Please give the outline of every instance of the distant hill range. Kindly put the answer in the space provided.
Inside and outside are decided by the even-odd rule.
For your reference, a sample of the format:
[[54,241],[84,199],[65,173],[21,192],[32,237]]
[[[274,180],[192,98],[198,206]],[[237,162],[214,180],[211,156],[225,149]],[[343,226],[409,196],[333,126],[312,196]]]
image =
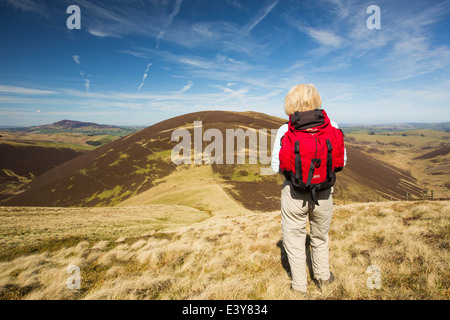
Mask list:
[[[247,209],[265,211],[279,209],[280,189],[284,179],[281,175],[261,175],[261,168],[269,168],[268,164],[248,164],[248,156],[245,164],[188,164],[176,165],[171,161],[171,151],[178,142],[171,140],[172,132],[177,129],[185,129],[194,137],[194,121],[202,121],[204,132],[209,129],[219,130],[225,139],[227,130],[234,129],[278,129],[286,120],[254,112],[205,111],[187,114],[166,120],[87,152],[52,169],[37,177],[22,189],[21,193],[0,202],[0,205],[17,206],[101,206],[149,204],[153,203],[178,204],[209,210],[227,197],[232,200],[223,203],[236,203]],[[348,161],[347,166],[338,176],[334,194],[336,199],[351,199],[355,201],[376,201],[378,197],[398,199],[404,199],[407,195],[420,197],[425,191],[408,172],[373,158],[362,150],[347,143]],[[57,127],[80,125],[75,122],[61,121]],[[202,149],[211,143],[203,141]]]
[[50,129],[59,130],[72,130],[76,129],[95,130],[100,129],[98,130],[109,129],[117,129],[121,128],[116,126],[110,125],[106,125],[88,122],[84,122],[71,120],[63,120],[50,124],[33,127],[29,128],[34,131],[38,131]]
[[108,143],[120,137],[139,131],[143,127],[122,127],[70,120],[62,120],[51,124],[28,127],[3,127],[0,136],[0,200],[10,197],[19,188],[45,172],[61,164],[78,156],[88,150]]
[[450,132],[450,122],[444,122],[442,123],[415,123],[381,124],[366,124],[362,125],[354,124],[340,124],[340,127],[346,132],[358,131],[360,130],[364,131],[369,130],[373,132],[383,132],[390,131],[394,132],[414,130],[420,130],[424,129],[429,130],[435,130],[439,131]]
[[49,124],[36,126],[24,127],[4,128],[8,131],[12,131],[15,132],[20,131],[34,133],[50,134],[53,133],[82,133],[87,134],[91,133],[94,134],[109,134],[113,135],[124,136],[142,129],[144,127],[129,127],[119,126],[100,124],[90,122],[86,122],[71,120],[62,120]]

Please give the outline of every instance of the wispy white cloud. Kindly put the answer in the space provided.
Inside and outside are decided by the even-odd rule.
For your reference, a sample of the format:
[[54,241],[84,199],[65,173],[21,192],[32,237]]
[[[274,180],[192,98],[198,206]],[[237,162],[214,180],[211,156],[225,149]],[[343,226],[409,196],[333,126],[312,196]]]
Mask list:
[[[134,48],[135,51],[143,52],[143,54],[148,54],[167,63],[175,66],[181,71],[185,71],[189,76],[178,74],[177,77],[185,77],[190,78],[194,77],[211,80],[218,81],[240,83],[246,83],[256,87],[272,88],[278,85],[273,81],[275,74],[268,76],[264,71],[268,66],[254,66],[248,62],[237,60],[221,54],[216,55],[215,59],[209,59],[205,57],[186,54],[176,54],[170,51],[166,51],[143,48]],[[265,74],[264,78],[260,74]]]
[[383,10],[385,3],[380,4],[381,8],[381,30],[370,30],[360,25],[359,19],[368,17],[357,11],[355,7],[350,9],[356,14],[349,15],[349,22],[353,27],[349,30],[347,37],[352,45],[344,55],[358,57],[365,56],[369,58],[378,55],[377,59],[371,59],[371,63],[384,73],[382,78],[389,82],[414,78],[437,71],[449,70],[450,64],[450,48],[447,44],[441,45],[435,45],[431,26],[445,19],[450,12],[450,2],[445,0],[440,2],[414,2],[400,10]]
[[[110,37],[123,38],[128,35],[142,36],[156,40],[156,49],[159,49],[162,40],[170,43],[174,43],[190,49],[209,49],[230,50],[250,56],[257,54],[264,54],[268,49],[259,39],[251,37],[248,33],[266,18],[277,4],[278,0],[269,3],[262,7],[244,27],[236,22],[220,20],[192,21],[183,17],[175,22],[175,18],[181,14],[183,0],[141,2],[133,1],[133,5],[124,5],[123,1],[112,0],[108,3],[79,0],[80,7],[86,8],[83,12],[83,26],[91,35],[99,37]],[[130,49],[124,49],[123,53],[129,54],[145,58],[150,58]]]
[[279,0],[277,0],[268,4],[259,10],[255,16],[244,28],[245,32],[249,32],[253,30],[275,7],[278,4]]
[[[90,89],[90,85],[91,81],[87,78],[85,78],[86,72],[82,70],[80,70],[79,73],[81,77],[82,77],[84,81],[84,85],[86,92],[88,92],[89,94]],[[79,55],[73,55],[73,57],[72,57],[75,63],[79,66],[81,66],[81,59]],[[91,77],[91,75],[88,75],[88,77]]]
[[91,35],[102,38],[108,37],[121,38],[123,37],[119,34],[121,33],[112,32],[109,32],[104,30],[98,29],[88,29],[88,31]]
[[193,86],[193,82],[192,81],[188,81],[186,85],[184,86],[183,87],[180,91],[176,92],[176,96],[177,95],[181,94],[187,91]]
[[149,63],[146,68],[145,74],[147,74],[151,65],[153,64],[151,63]]
[[[79,90],[56,88],[49,90],[42,90],[33,88],[17,89],[0,86],[1,92],[9,92],[0,98],[0,113],[6,117],[20,109],[13,106],[22,106],[25,111],[45,110],[46,115],[52,110],[59,110],[61,105],[67,106],[60,115],[87,110],[92,117],[106,110],[113,112],[119,110],[142,110],[138,117],[134,118],[135,123],[141,121],[143,114],[148,110],[155,112],[164,111],[165,119],[181,112],[204,110],[232,110],[237,111],[252,110],[266,113],[284,118],[282,101],[288,87],[283,89],[275,88],[262,92],[249,87],[238,87],[238,84],[218,84],[209,86],[219,91],[207,93],[203,92],[187,94],[180,94],[192,89],[193,81],[189,81],[177,92],[144,93],[139,95],[125,92],[90,92]],[[431,106],[444,118],[449,116],[448,105],[449,95],[447,90],[450,81],[445,81],[437,85],[422,86],[419,90],[405,86],[394,88],[374,88],[372,92],[377,92],[370,101],[364,98],[368,91],[356,79],[353,83],[317,82],[317,86],[324,102],[324,106],[337,123],[354,123],[362,120],[380,123],[387,120],[380,115],[389,113],[393,119],[404,119],[401,121],[433,121],[433,116],[426,112],[430,108],[421,108],[426,111],[416,111],[416,105]],[[27,90],[37,90],[32,92],[38,92],[40,96],[32,97]],[[10,92],[23,92],[23,95],[14,94]],[[416,112],[405,112],[405,110],[415,110]],[[377,117],[371,116],[367,117],[375,113]],[[358,108],[353,107],[357,104]]]
[[[302,19],[286,13],[285,21],[297,30],[307,35],[317,43],[318,47],[308,51],[304,56],[303,61],[309,62],[301,68],[303,74],[308,74],[314,77],[314,72],[329,73],[350,70],[355,60],[367,62],[362,67],[359,62],[357,72],[361,74],[361,69],[367,68],[367,72],[372,74],[371,81],[384,82],[401,81],[407,79],[415,78],[441,70],[449,70],[450,64],[450,48],[447,44],[434,45],[432,25],[439,22],[443,21],[450,12],[450,1],[432,2],[422,1],[412,2],[407,6],[403,6],[395,2],[382,0],[377,2],[381,9],[381,20],[382,30],[369,30],[366,26],[366,21],[369,16],[366,12],[366,8],[359,3],[349,0],[327,0],[319,5],[323,11],[322,15],[327,17],[327,25],[317,23],[314,19]],[[296,63],[290,68],[284,68],[285,72],[297,69]]]
[[139,86],[137,90],[137,92],[139,92],[143,86],[145,81],[148,76],[148,72],[150,67],[152,64],[153,63],[148,63],[144,74],[140,85]]
[[188,76],[180,75],[173,75],[170,77],[177,78],[185,78],[183,79],[190,78]]
[[155,13],[159,3],[146,3],[134,2],[133,5],[124,5],[124,1],[111,1],[107,3],[97,1],[83,0],[76,1],[83,9],[83,27],[92,35],[98,37],[110,37],[121,38],[126,35],[137,35],[155,37],[158,31],[158,25],[163,22]]
[[[191,89],[194,84],[194,81],[188,81],[180,90],[176,92],[150,93],[136,94],[124,92],[90,92],[78,90],[61,88],[54,88],[52,92],[57,94],[56,99],[49,95],[44,95],[41,97],[15,96],[11,95],[3,96],[0,100],[0,106],[27,105],[34,109],[52,106],[52,108],[56,108],[61,105],[78,109],[92,109],[93,112],[98,109],[124,108],[133,109],[146,109],[150,106],[157,106],[163,110],[170,105],[172,109],[176,105],[176,110],[186,112],[193,110],[199,106],[209,106],[213,108],[226,110],[231,108],[236,110],[242,108],[246,109],[249,107],[241,104],[242,101],[249,101],[256,106],[257,105],[261,108],[264,106],[270,107],[273,103],[267,98],[273,95],[260,96],[259,94],[249,95],[250,91],[249,88],[232,89],[225,86],[218,85],[215,87],[222,92],[214,93],[200,93],[185,95],[181,94]],[[234,99],[237,99],[236,103],[230,101]],[[2,107],[0,110],[7,110]]]
[[[168,16],[164,26],[166,30],[166,28],[170,27],[174,19],[178,14],[180,10],[181,5],[183,1],[184,0],[176,0],[173,10],[169,16]],[[159,48],[160,42],[163,37],[165,33],[165,30],[161,30],[158,35],[156,41],[156,48]]]
[[[345,42],[344,38],[338,34],[338,31],[336,30],[331,31],[330,29],[326,29],[322,26],[318,27],[314,27],[310,25],[310,23],[303,21],[291,16],[286,16],[286,22],[302,33],[306,34],[317,43],[320,45],[318,52],[319,51],[323,51],[328,52],[335,49],[342,47]],[[327,26],[332,25],[331,21]],[[316,55],[316,51],[313,51],[313,54]]]
[[0,92],[3,93],[8,94],[29,95],[50,95],[57,94],[57,92],[52,90],[45,90],[32,88],[28,88],[16,86],[6,85],[0,85]]
[[160,31],[156,39],[156,48],[159,48],[160,42],[161,39],[163,38],[165,31]]
[[391,66],[391,71],[395,72],[395,76],[390,78],[390,81],[395,80],[397,81],[416,77],[437,71],[450,70],[450,47],[444,46],[432,47],[428,39],[422,38],[415,38],[413,37],[396,43],[391,53],[383,60]]
[[248,56],[262,55],[269,51],[267,47],[261,43],[261,40],[252,36],[244,30],[242,26],[235,22],[219,20],[207,21],[197,21],[194,23],[180,19],[176,26],[166,30],[164,34],[164,40],[168,42],[180,45],[191,50],[202,49],[234,52],[239,54],[243,53]]
[[129,55],[139,58],[145,59],[149,59],[150,57],[150,55],[148,53],[141,51],[136,50],[122,49],[123,50],[119,50],[118,52]]
[[187,57],[181,56],[183,57],[179,57],[178,62],[188,66],[193,67],[205,69],[211,69],[212,67],[212,63],[209,61],[208,60],[197,57],[193,57],[185,56]]
[[346,0],[327,0],[324,2],[328,3],[326,5],[329,11],[330,10],[334,15],[334,16],[338,18],[338,20],[346,19],[351,13],[351,7],[353,3],[353,2]]
[[343,42],[342,38],[330,31],[322,30],[311,28],[306,28],[306,31],[308,34],[310,36],[321,45],[337,48],[341,46]]
[[307,61],[301,60],[303,61],[297,61],[289,67],[284,69],[283,71],[287,73],[291,72],[295,70],[297,70],[307,65]]
[[89,93],[90,87],[90,81],[89,79],[85,79],[85,83],[84,85],[87,93],[88,91]]
[[78,65],[80,65],[80,57],[78,55],[74,55],[73,58],[74,62]]
[[222,85],[210,85],[210,87],[215,88],[221,90],[225,93],[230,94],[232,94],[236,91],[228,87],[226,87]]
[[6,2],[7,4],[11,5],[17,9],[27,12],[34,13],[36,13],[40,15],[45,17],[49,16],[49,10],[46,6],[44,2],[40,1],[39,2],[31,0],[2,0],[2,2]]
[[244,8],[244,6],[240,1],[236,0],[226,0],[227,4],[228,3],[232,6],[240,10],[243,10]]
[[201,22],[199,23],[194,23],[192,26],[192,32],[193,30],[194,34],[197,34],[205,38],[213,39],[217,38],[216,33],[212,31],[210,22]]
[[233,89],[228,86],[218,85],[210,85],[210,87],[222,90],[225,95],[220,101],[222,102],[231,99],[235,98],[239,98],[241,101],[245,99],[246,98],[246,94],[249,92],[249,88],[247,88]]

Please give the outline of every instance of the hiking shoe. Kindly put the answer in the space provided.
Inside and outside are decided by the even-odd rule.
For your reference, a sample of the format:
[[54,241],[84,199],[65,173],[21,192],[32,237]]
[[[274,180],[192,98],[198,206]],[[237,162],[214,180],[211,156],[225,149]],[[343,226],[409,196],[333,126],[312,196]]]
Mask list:
[[334,274],[330,271],[330,276],[328,280],[316,279],[315,280],[315,281],[319,288],[323,288],[321,287],[331,284],[333,281],[334,283],[335,278]]
[[295,289],[291,286],[290,289],[291,292],[297,294],[303,298],[307,298],[308,296],[306,291],[297,290]]

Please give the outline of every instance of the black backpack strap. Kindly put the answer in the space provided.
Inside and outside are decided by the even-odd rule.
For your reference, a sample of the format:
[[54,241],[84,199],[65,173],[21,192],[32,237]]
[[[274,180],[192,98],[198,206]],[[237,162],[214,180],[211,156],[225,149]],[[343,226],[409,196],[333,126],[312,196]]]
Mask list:
[[310,167],[308,175],[307,183],[306,184],[306,188],[310,188],[311,192],[311,198],[314,203],[319,206],[318,200],[317,197],[317,192],[316,187],[318,186],[313,186],[315,187],[311,188],[311,183],[314,173],[315,168],[316,166],[319,167],[321,163],[321,159],[320,158],[316,159],[313,158],[311,161]]
[[315,187],[311,189],[311,198],[315,205],[316,204],[318,206],[320,206],[318,202],[317,193],[317,191]]
[[319,203],[319,201],[317,199],[317,192],[316,188],[312,188],[311,191],[311,198],[315,205],[320,206]]
[[311,161],[310,167],[306,184],[306,188],[308,188],[311,186],[311,182],[314,174],[315,167],[320,167],[321,163],[321,159],[319,158],[315,159],[314,157]]
[[332,179],[332,149],[333,151],[332,145],[329,139],[327,139],[326,142],[328,150],[327,159],[327,172],[328,180],[331,181]]
[[296,183],[299,183],[299,180],[302,179],[302,174],[301,159],[299,147],[299,141],[296,141],[295,144],[294,148],[295,160],[295,177]]

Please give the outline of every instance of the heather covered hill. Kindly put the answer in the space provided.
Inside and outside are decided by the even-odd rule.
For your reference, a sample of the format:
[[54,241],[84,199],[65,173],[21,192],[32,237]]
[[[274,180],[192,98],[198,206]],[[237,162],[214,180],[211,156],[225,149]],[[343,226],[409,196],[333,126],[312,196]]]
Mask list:
[[32,128],[35,130],[54,129],[64,130],[77,129],[85,128],[88,129],[107,129],[118,128],[120,127],[110,125],[106,125],[94,123],[77,121],[71,120],[62,120],[49,125],[44,125]]
[[82,154],[84,152],[66,148],[48,148],[37,146],[16,146],[8,144],[0,144],[0,168],[3,170],[8,170],[12,171],[18,175],[30,178],[33,176],[38,176],[55,167]]
[[[6,133],[25,136],[26,135],[54,135],[63,133],[67,135],[69,133],[74,134],[94,136],[107,135],[114,137],[121,137],[132,133],[142,129],[144,127],[134,126],[119,126],[72,120],[61,120],[54,123],[27,127],[5,127],[1,129]],[[41,140],[41,139],[33,137],[32,140]]]
[[170,119],[159,123],[140,131],[114,141],[82,155],[42,175],[27,185],[25,191],[3,204],[10,205],[65,206],[81,206],[114,205],[125,199],[138,194],[154,186],[154,181],[165,176],[176,170],[176,166],[170,159],[171,150],[177,143],[171,141],[172,130],[186,126],[192,133],[192,125],[195,120],[201,120],[205,124],[205,128],[210,127],[221,129],[243,126],[250,126],[254,128],[276,128],[278,124],[275,118],[264,115],[257,117],[252,113],[218,112],[197,112]]
[[[171,161],[172,148],[179,142],[171,141],[172,131],[185,128],[191,136],[191,145],[194,149],[194,121],[202,121],[202,133],[211,128],[222,134],[225,145],[227,130],[241,129],[245,131],[252,129],[259,131],[259,139],[264,136],[259,129],[278,129],[286,120],[254,112],[205,111],[187,114],[166,120],[88,152],[57,167],[40,176],[28,184],[21,193],[0,204],[19,206],[109,206],[116,205],[126,200],[132,204],[132,198],[147,191],[146,203],[186,204],[187,196],[174,197],[170,194],[165,197],[155,198],[156,191],[165,187],[177,192],[179,185],[192,185],[189,193],[195,193],[197,178],[188,172],[196,166],[204,166],[204,176],[210,176],[211,191],[217,184],[236,202],[251,210],[276,210],[279,206],[279,192],[283,179],[282,175],[264,175],[263,171],[268,169],[269,164],[261,163],[261,157],[256,164],[249,164],[249,153],[244,164],[237,164],[237,156],[232,164],[186,164],[177,165]],[[374,159],[367,153],[348,144],[348,167],[339,173],[335,194],[336,199],[349,199],[353,201],[361,201],[376,200],[378,196],[398,198],[404,198],[407,192],[411,195],[420,196],[423,191],[412,176],[408,172]],[[214,198],[214,194],[205,192],[202,199],[195,200],[196,207],[211,210],[208,206],[201,205],[210,198]],[[211,142],[203,140],[201,147],[203,151]],[[237,153],[238,145],[237,141],[232,152]],[[224,163],[227,151],[224,146],[223,151]],[[243,149],[251,149],[248,141]],[[268,150],[266,157],[270,157],[270,144]],[[153,189],[159,185],[159,189]],[[143,201],[141,196],[139,202]]]
[[0,200],[6,199],[12,196],[19,188],[33,180],[36,177],[57,166],[82,154],[84,151],[67,148],[49,147],[21,144],[0,143]]
[[61,120],[51,124],[22,128],[20,130],[39,134],[60,133],[62,132],[67,133],[71,133],[92,134],[96,135],[101,134],[106,134],[122,136],[129,134],[137,130],[131,127],[121,127],[112,125],[100,124],[89,122],[85,122],[73,120]]

